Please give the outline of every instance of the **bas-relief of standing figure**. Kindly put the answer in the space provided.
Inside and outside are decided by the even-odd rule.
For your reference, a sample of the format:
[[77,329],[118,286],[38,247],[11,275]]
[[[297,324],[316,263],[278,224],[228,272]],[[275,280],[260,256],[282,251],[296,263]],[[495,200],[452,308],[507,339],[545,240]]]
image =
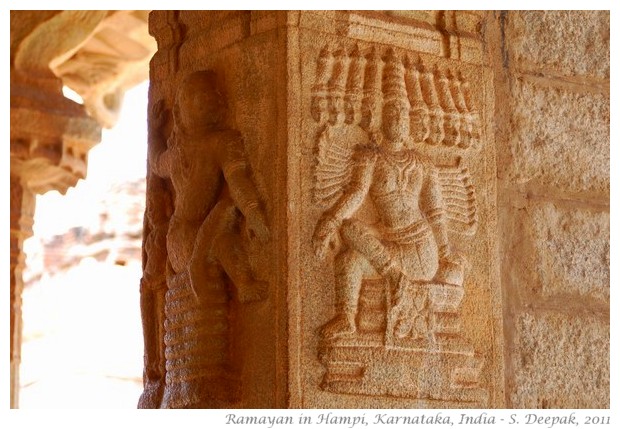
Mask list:
[[147,211],[146,215],[149,220],[149,231],[145,238],[144,245],[144,274],[140,284],[141,302],[145,348],[144,365],[144,392],[139,401],[138,408],[154,408],[161,401],[165,380],[165,360],[163,340],[164,322],[163,310],[165,301],[166,285],[166,258],[165,247],[168,228],[168,220],[172,211],[172,202],[163,180],[159,178],[152,178],[148,195],[150,207]]
[[177,93],[174,110],[174,129],[167,150],[159,154],[152,166],[154,172],[162,177],[169,177],[175,191],[175,207],[170,223],[167,245],[169,258],[173,272],[178,273],[189,267],[194,289],[198,287],[204,271],[199,267],[205,264],[200,256],[211,258],[214,263],[221,266],[236,286],[239,300],[243,302],[262,299],[267,285],[254,279],[240,243],[237,224],[243,216],[251,233],[264,243],[269,239],[269,232],[260,203],[259,194],[251,179],[245,155],[243,140],[239,132],[227,128],[224,122],[227,111],[226,102],[215,86],[215,76],[213,72],[205,71],[192,73],[182,84]]
[[254,278],[244,245],[245,229],[249,238],[267,242],[270,235],[257,190],[252,180],[241,135],[225,125],[227,108],[225,100],[216,87],[215,74],[209,70],[189,74],[177,91],[173,113],[174,127],[166,149],[155,155],[151,164],[152,171],[159,176],[170,179],[174,192],[174,210],[170,219],[166,242],[168,261],[165,332],[166,384],[161,407],[213,407],[226,405],[237,399],[239,382],[232,367],[228,305],[232,294],[240,303],[265,299],[268,284]]
[[[140,283],[140,295],[144,337],[144,391],[139,400],[138,408],[155,408],[159,406],[163,393],[165,382],[165,347],[163,343],[164,319],[163,311],[166,291],[166,238],[173,209],[173,202],[166,180],[151,173],[148,182],[146,211],[145,215],[143,257],[143,276]],[[170,133],[172,125],[172,120],[169,109],[165,108],[162,99],[155,105],[151,115],[152,121],[149,132],[149,151],[157,152],[159,146],[163,144]]]

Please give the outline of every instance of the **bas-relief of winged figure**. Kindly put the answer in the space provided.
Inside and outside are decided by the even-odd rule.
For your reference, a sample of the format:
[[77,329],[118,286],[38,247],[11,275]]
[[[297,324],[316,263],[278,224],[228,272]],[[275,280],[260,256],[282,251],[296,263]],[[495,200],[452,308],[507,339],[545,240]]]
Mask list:
[[[356,124],[353,104],[349,101],[360,97],[351,96],[351,85],[338,84],[338,74],[343,74],[337,63],[332,65],[331,79],[323,86],[325,97],[318,97],[322,103],[313,103],[313,117],[326,124],[318,137],[318,159],[315,170],[314,201],[326,209],[316,225],[312,240],[316,255],[323,259],[340,241],[340,248],[334,259],[336,306],[336,314],[322,329],[323,338],[328,340],[353,334],[357,331],[356,321],[362,283],[366,279],[387,279],[393,297],[392,308],[405,307],[403,292],[419,285],[438,283],[462,286],[465,258],[454,253],[449,242],[448,229],[471,235],[475,231],[477,220],[475,199],[467,170],[459,166],[437,166],[415,148],[423,142],[414,141],[410,127],[412,106],[408,96],[403,63],[390,52],[382,70],[382,78],[377,80],[378,66],[367,63],[365,83],[375,81],[375,94],[380,81],[381,101],[367,104],[380,105],[380,115],[360,121],[366,130]],[[401,317],[400,324],[393,320],[391,329],[398,335],[415,335],[416,328],[412,318]],[[375,209],[379,221],[372,224],[357,217],[358,211],[368,201]],[[372,88],[364,86],[364,95],[372,93]],[[369,109],[358,105],[367,116]],[[355,71],[355,57],[349,70]],[[349,84],[356,79],[349,76]],[[422,334],[426,327],[417,330]]]

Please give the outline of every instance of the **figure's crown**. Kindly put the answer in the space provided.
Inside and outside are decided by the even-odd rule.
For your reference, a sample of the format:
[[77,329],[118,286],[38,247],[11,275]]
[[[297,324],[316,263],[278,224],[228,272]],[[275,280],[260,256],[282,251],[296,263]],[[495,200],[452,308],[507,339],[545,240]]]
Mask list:
[[407,94],[404,76],[405,70],[403,62],[397,57],[392,49],[390,49],[384,58],[385,66],[383,71],[382,90],[384,103],[393,102],[397,102],[405,107],[410,108],[410,105]]

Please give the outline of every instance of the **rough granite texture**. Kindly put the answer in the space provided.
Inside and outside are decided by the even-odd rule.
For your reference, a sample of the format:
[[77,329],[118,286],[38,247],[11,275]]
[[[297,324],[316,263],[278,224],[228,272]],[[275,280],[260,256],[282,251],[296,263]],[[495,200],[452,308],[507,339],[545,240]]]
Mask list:
[[561,207],[549,203],[533,206],[529,216],[533,231],[537,262],[536,267],[544,296],[551,296],[555,294],[574,294],[609,301],[610,289],[610,253],[609,230],[610,226],[609,213]]
[[504,311],[504,332],[507,346],[506,367],[507,405],[512,408],[609,408],[609,358],[610,228],[609,205],[610,173],[609,11],[513,11],[493,14],[497,27],[486,28],[503,42],[496,49],[496,107],[495,124],[498,130],[499,177],[500,225]]
[[[154,225],[164,215],[163,190],[149,185],[171,181],[174,197],[169,227],[160,229],[167,245],[145,246],[147,260],[170,260],[172,269],[164,272],[159,263],[148,267],[158,280],[143,289],[143,319],[147,328],[163,324],[165,332],[152,329],[146,342],[148,377],[140,407],[309,408],[501,408],[505,403],[498,272],[491,244],[495,230],[495,150],[492,127],[492,73],[481,63],[483,44],[479,34],[469,32],[481,16],[467,13],[461,20],[443,19],[438,25],[456,25],[460,35],[450,36],[428,23],[371,12],[156,12],[151,14],[150,26],[160,48],[151,62],[149,178],[147,188],[147,220]],[[234,207],[230,228],[206,220],[218,217],[214,202],[203,203],[214,178],[199,180],[197,172],[210,168],[208,140],[218,134],[212,129],[192,141],[193,128],[185,125],[186,120],[208,129],[208,108],[215,98],[228,107],[218,128],[238,137],[217,140],[235,149],[235,161],[222,156],[225,181],[233,202],[222,200],[224,192],[215,193],[217,206]],[[230,250],[239,258],[227,267],[217,249],[231,249],[229,243],[211,245],[200,240],[202,224],[214,228],[213,238],[241,233],[242,248]],[[269,237],[260,243],[247,231],[256,208],[262,207]],[[192,332],[208,331],[206,320],[217,318],[224,327],[216,342],[193,341]],[[201,79],[186,81],[196,73],[213,73],[213,97],[191,104],[204,90]],[[265,293],[252,302],[239,295],[244,286],[261,282]],[[183,311],[196,318],[183,325],[185,336],[176,335],[177,315]],[[156,300],[158,282],[164,281],[167,289],[164,306]],[[188,286],[212,294],[195,301],[188,292]],[[225,279],[225,288],[213,282],[213,272]],[[210,350],[225,350],[215,364]],[[144,243],[155,242],[157,233],[149,233]],[[235,278],[235,267],[251,278]],[[214,261],[208,271],[202,269],[207,258]],[[172,116],[168,122],[162,119],[167,108]],[[237,389],[226,397],[227,385]],[[171,147],[186,157],[177,158]],[[204,253],[208,258],[190,256]]]
[[514,105],[512,119],[511,147],[513,160],[510,176],[518,183],[527,183],[531,181],[542,186],[573,192],[590,191],[609,194],[609,174],[610,162],[609,139],[610,107],[608,95],[570,92],[563,90],[539,85],[515,79],[512,92]]
[[610,366],[609,355],[609,325],[591,317],[580,317],[552,313],[542,314],[522,313],[517,320],[517,353],[513,355],[513,364],[515,368],[515,388],[511,394],[512,407],[517,408],[594,408],[609,407]]
[[[155,11],[149,15],[149,31],[157,40],[157,52],[150,62],[149,144],[142,308],[145,331],[146,384],[140,407],[355,408],[609,407],[609,351],[610,11],[421,12],[329,11]],[[118,57],[147,61],[156,43],[144,32],[146,12],[62,11],[55,13],[11,13],[11,183],[13,219],[11,225],[12,406],[17,405],[22,254],[19,242],[28,231],[31,214],[21,199],[22,186],[35,193],[71,187],[85,173],[88,148],[98,139],[98,127],[79,105],[63,100],[59,76],[78,87],[87,111],[107,127],[114,122],[133,62],[118,63]],[[112,56],[101,42],[115,40]]]
[[511,58],[517,63],[519,68],[531,71],[536,68],[554,69],[561,74],[569,76],[586,75],[602,79],[610,79],[610,11],[518,11],[510,13],[508,23],[509,50]]

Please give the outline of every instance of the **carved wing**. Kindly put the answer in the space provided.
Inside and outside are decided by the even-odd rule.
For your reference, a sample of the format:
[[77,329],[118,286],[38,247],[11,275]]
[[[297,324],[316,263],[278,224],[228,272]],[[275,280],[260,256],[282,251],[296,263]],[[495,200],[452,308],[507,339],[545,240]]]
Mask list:
[[332,207],[336,201],[340,198],[350,181],[353,167],[352,157],[355,145],[367,139],[364,135],[358,135],[342,128],[331,129],[327,126],[318,137],[318,152],[317,161],[315,167],[315,184],[313,197],[315,203],[324,208]]
[[447,226],[451,231],[471,236],[475,234],[478,223],[477,208],[475,191],[470,179],[470,173],[466,167],[462,167],[460,163],[456,166],[438,166],[439,171],[438,176],[446,209]]

